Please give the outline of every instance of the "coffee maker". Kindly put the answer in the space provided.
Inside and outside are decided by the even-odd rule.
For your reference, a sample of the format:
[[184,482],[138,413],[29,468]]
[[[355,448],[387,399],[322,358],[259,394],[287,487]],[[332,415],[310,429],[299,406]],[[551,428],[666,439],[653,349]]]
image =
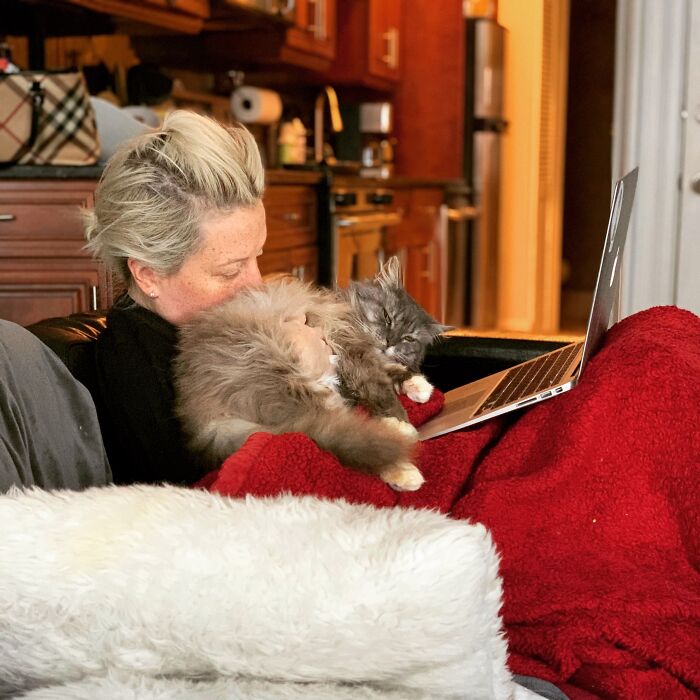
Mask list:
[[367,177],[387,178],[393,176],[394,166],[394,150],[395,140],[391,135],[393,128],[393,108],[391,103],[387,102],[360,103],[359,126],[362,142],[360,175]]

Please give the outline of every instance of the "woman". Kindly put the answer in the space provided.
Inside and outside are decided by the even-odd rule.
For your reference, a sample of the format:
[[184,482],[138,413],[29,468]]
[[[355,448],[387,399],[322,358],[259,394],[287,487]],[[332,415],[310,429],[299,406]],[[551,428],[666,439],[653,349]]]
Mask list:
[[176,350],[177,327],[198,311],[232,298],[240,289],[261,283],[257,261],[267,237],[263,203],[264,173],[256,143],[245,127],[227,127],[191,112],[177,111],[167,117],[159,131],[127,142],[109,161],[97,191],[94,211],[86,213],[87,248],[107,263],[127,289],[108,314],[108,326],[98,340],[96,350],[98,384],[95,399],[107,453],[116,483],[146,482],[194,483],[204,472],[187,448],[181,428],[173,413],[174,392],[170,365]]

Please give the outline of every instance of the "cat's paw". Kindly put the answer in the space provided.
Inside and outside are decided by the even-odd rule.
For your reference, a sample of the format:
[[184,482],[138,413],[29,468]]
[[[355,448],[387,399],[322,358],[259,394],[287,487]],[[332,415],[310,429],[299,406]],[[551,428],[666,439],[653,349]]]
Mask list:
[[393,489],[397,491],[416,491],[422,486],[425,480],[420,471],[412,464],[407,462],[403,462],[386,469],[381,475],[381,479],[389,485]]
[[427,402],[432,394],[433,387],[423,375],[417,374],[403,382],[401,389],[402,393],[415,402],[419,403],[423,403]]
[[418,440],[418,430],[411,424],[394,417],[389,416],[381,419],[384,423],[395,429],[402,434],[414,440]]

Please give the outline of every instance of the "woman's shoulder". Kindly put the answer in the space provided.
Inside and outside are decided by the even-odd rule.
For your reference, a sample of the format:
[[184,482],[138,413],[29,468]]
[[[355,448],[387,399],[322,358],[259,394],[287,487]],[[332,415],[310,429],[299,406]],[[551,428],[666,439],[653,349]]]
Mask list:
[[107,325],[97,341],[96,355],[99,364],[111,367],[124,365],[130,367],[141,365],[162,370],[169,367],[176,352],[178,339],[176,327],[152,311],[143,307],[131,299],[121,297],[107,313]]

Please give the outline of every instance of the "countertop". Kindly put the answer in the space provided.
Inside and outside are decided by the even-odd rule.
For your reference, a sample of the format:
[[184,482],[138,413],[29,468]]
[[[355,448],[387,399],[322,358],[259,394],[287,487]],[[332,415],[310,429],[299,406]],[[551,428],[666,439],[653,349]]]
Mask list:
[[58,179],[62,180],[69,179],[88,179],[92,180],[99,179],[102,173],[104,165],[97,165],[87,166],[47,166],[25,165],[0,166],[0,180],[5,179]]
[[[21,165],[0,167],[0,180],[47,179],[67,180],[74,179],[98,180],[104,168],[103,164],[88,166],[43,166]],[[345,187],[391,187],[395,188],[418,187],[439,187],[458,192],[466,187],[464,181],[456,178],[406,177],[398,176],[384,179],[380,178],[366,178],[355,175],[333,174],[333,184]],[[265,172],[268,184],[313,185],[318,184],[325,175],[321,170],[270,169]]]
[[[51,166],[17,165],[4,167],[0,166],[0,180],[48,179],[65,180],[77,179],[96,180],[100,178],[104,168],[103,164],[88,166]],[[305,184],[316,185],[321,179],[322,173],[313,171],[294,171],[271,169],[266,172],[266,179],[269,184]]]

